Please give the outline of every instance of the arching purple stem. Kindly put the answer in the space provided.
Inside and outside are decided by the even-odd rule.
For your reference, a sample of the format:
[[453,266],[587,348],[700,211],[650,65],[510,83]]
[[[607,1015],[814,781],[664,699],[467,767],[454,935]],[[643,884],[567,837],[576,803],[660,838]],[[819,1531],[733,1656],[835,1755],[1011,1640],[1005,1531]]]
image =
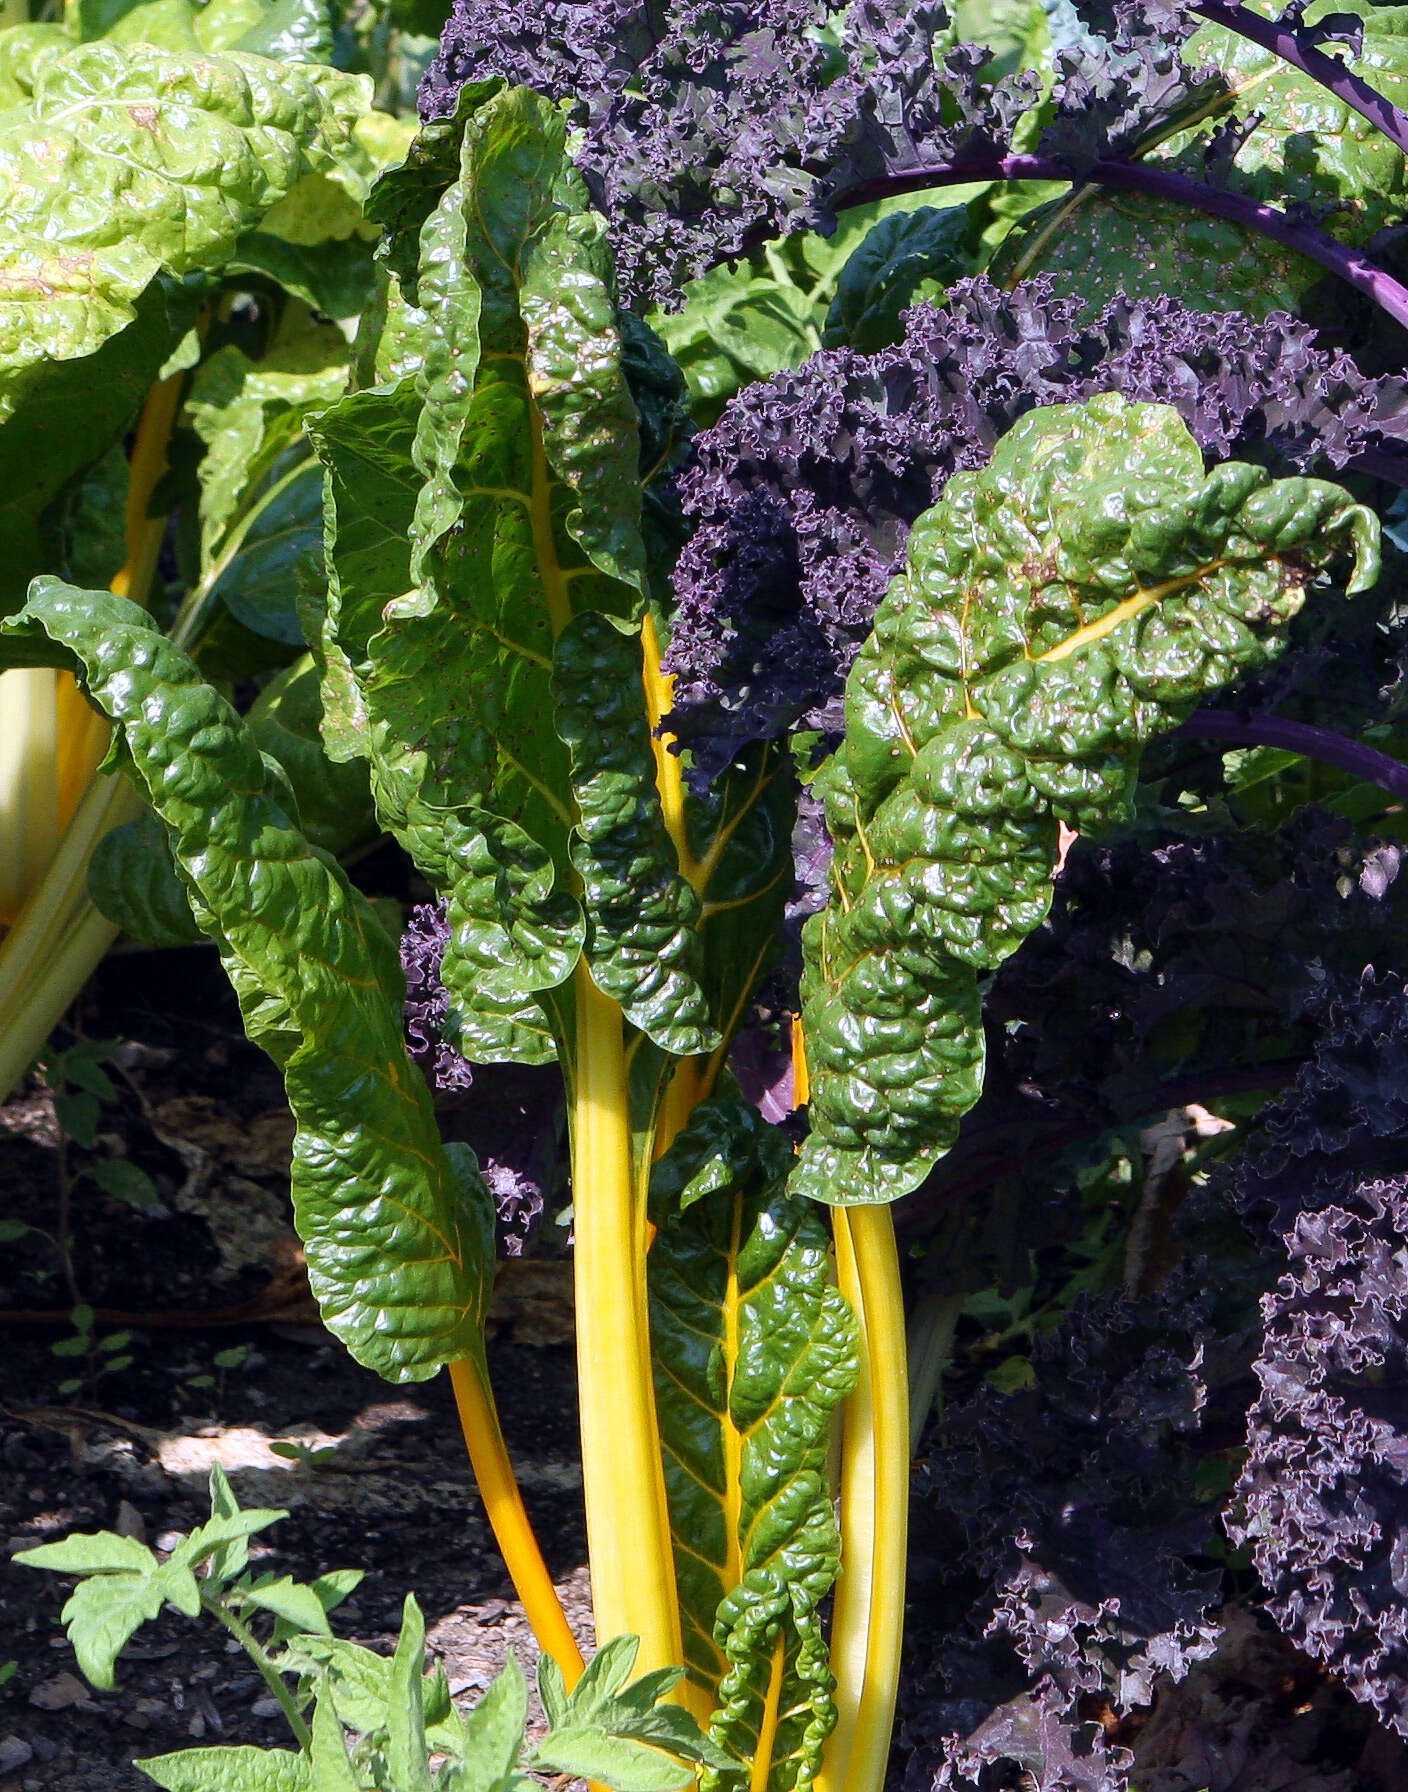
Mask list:
[[1170,199],[1232,222],[1280,243],[1334,273],[1408,329],[1408,288],[1362,255],[1312,225],[1297,222],[1282,211],[1238,193],[1209,185],[1175,171],[1136,162],[1098,161],[1076,175],[1057,158],[1034,155],[1011,155],[920,167],[900,175],[875,177],[837,194],[833,202],[839,209],[936,186],[987,180],[1063,180],[1075,184],[1088,183]]
[[1194,0],[1188,10],[1243,37],[1300,70],[1344,102],[1408,154],[1408,116],[1337,59],[1326,54],[1311,41],[1309,31],[1298,31],[1254,12],[1241,4],[1226,4],[1219,0]]
[[1311,725],[1273,717],[1241,718],[1229,712],[1199,709],[1175,733],[1183,737],[1216,740],[1244,746],[1263,746],[1287,750],[1332,766],[1377,786],[1402,801],[1408,801],[1408,765],[1353,739]]

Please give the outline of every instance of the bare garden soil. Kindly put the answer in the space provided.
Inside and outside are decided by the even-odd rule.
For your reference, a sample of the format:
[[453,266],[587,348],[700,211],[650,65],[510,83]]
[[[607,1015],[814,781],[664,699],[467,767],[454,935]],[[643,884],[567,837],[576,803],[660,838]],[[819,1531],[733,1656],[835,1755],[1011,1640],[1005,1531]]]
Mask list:
[[[289,1517],[258,1539],[258,1566],[308,1579],[332,1567],[363,1566],[368,1576],[334,1619],[340,1631],[374,1647],[393,1641],[405,1592],[415,1591],[454,1693],[472,1701],[513,1647],[527,1664],[536,1653],[483,1519],[444,1380],[394,1389],[357,1367],[319,1326],[302,1278],[286,1197],[290,1124],[277,1073],[245,1040],[213,952],[196,948],[171,954],[117,953],[106,962],[73,1018],[85,1037],[124,1041],[111,1068],[118,1099],[104,1106],[95,1155],[63,1140],[49,1094],[33,1082],[0,1111],[0,1217],[37,1228],[0,1249],[0,1660],[19,1664],[0,1692],[0,1792],[135,1792],[150,1786],[133,1759],[214,1740],[285,1744],[283,1721],[245,1657],[213,1626],[169,1614],[143,1630],[122,1658],[116,1693],[96,1693],[79,1677],[59,1619],[68,1588],[58,1577],[8,1565],[10,1553],[77,1529],[123,1529],[156,1545],[204,1517],[209,1466],[222,1463],[243,1503],[287,1509]],[[1255,1617],[1236,1615],[1221,1653],[1120,1735],[1138,1754],[1137,1792],[1395,1792],[1408,1786],[1408,1752]],[[490,1358],[509,1442],[548,1561],[584,1643],[591,1643],[572,1372],[570,1283],[565,1262],[548,1258],[509,1265],[496,1297]],[[54,1244],[67,1179],[72,1286],[95,1311],[95,1342],[130,1331],[131,1344],[78,1357],[52,1348],[73,1336],[71,1290]],[[160,1202],[140,1209],[105,1194],[81,1170],[92,1156],[126,1156],[152,1176]],[[938,1640],[925,1629],[923,1581],[932,1568],[916,1537],[910,1646],[916,1671],[931,1668]]]

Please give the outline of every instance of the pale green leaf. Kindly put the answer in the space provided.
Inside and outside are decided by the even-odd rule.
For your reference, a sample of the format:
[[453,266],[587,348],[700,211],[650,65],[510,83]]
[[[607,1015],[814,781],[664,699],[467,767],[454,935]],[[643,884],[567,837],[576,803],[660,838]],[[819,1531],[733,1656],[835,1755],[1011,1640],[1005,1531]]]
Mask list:
[[106,1691],[114,1687],[114,1664],[128,1640],[141,1625],[158,1617],[168,1601],[189,1617],[198,1615],[200,1608],[199,1588],[188,1567],[172,1562],[152,1565],[140,1573],[98,1573],[78,1584],[65,1604],[62,1617],[79,1666],[92,1685]]
[[185,1750],[169,1755],[136,1760],[134,1764],[166,1792],[313,1792],[308,1757],[285,1750],[268,1750],[247,1745],[227,1745]]
[[239,1593],[242,1599],[285,1620],[300,1632],[331,1633],[324,1607],[313,1588],[285,1576],[277,1579],[265,1578],[240,1586]]
[[156,1557],[147,1545],[134,1538],[110,1532],[92,1533],[76,1533],[55,1542],[36,1546],[15,1554],[12,1559],[16,1564],[68,1574],[149,1573],[157,1564]]
[[5,295],[0,302],[0,418],[16,410],[29,379],[48,362],[86,357],[133,320],[138,297],[160,272],[178,275],[219,264],[234,245],[308,170],[326,165],[369,100],[361,79],[232,53],[220,56],[162,50],[150,44],[98,42],[80,45],[44,64],[27,107],[0,118],[0,260]]
[[599,1783],[620,1792],[675,1792],[695,1784],[694,1769],[648,1746],[589,1727],[554,1730],[537,1749],[533,1762],[543,1768]]
[[348,1758],[342,1724],[336,1713],[325,1677],[318,1686],[311,1726],[311,1748],[309,1758],[309,1792],[358,1792],[359,1780]]
[[425,1631],[423,1616],[413,1595],[405,1596],[401,1629],[388,1677],[387,1732],[386,1756],[389,1773],[397,1792],[431,1792],[424,1715],[423,1694]]

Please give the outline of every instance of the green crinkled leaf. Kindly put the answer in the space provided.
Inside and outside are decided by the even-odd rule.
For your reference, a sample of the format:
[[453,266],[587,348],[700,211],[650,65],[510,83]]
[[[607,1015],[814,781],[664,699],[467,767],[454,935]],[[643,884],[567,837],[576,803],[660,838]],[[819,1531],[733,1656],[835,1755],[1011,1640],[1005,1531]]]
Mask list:
[[581,879],[586,922],[585,951],[596,985],[620,1003],[627,1019],[662,1048],[680,1057],[710,1051],[720,1042],[701,983],[700,899],[683,876],[663,818],[644,698],[644,665],[639,633],[623,634],[609,617],[590,613],[576,618],[557,640],[554,656],[557,731],[569,746],[578,819],[571,860]]
[[56,23],[32,22],[0,30],[0,109],[6,110],[29,101],[36,81],[47,63],[72,48],[75,40],[64,26]]
[[119,599],[40,580],[22,618],[6,626],[40,628],[79,655],[91,696],[121,729],[136,779],[175,838],[195,917],[220,948],[250,1034],[282,1067],[297,1125],[291,1178],[295,1215],[325,1321],[360,1361],[392,1380],[424,1379],[447,1360],[478,1353],[492,1257],[492,1203],[467,1151],[442,1147],[424,1080],[407,1058],[402,1032],[404,984],[396,945],[332,859],[310,846],[290,817],[286,786],[261,757],[248,727],[137,607]]
[[148,947],[162,950],[201,942],[205,936],[191,912],[184,884],[177,873],[168,832],[154,813],[147,811],[103,836],[90,858],[87,880],[89,896],[102,914],[128,936]]
[[[832,1416],[859,1374],[854,1317],[830,1281],[828,1229],[815,1208],[783,1192],[792,1151],[745,1102],[716,1100],[703,1105],[657,1168],[653,1189],[662,1223],[647,1263],[656,1388],[688,1671],[720,1707],[710,1728],[713,1741],[744,1762],[753,1760],[777,1648],[783,1651],[783,1677],[769,1792],[810,1787],[835,1716],[833,1685],[818,1609],[839,1570],[839,1541],[825,1465]],[[672,1219],[671,1209],[704,1179],[711,1191]]]
[[849,346],[862,353],[872,353],[898,340],[902,334],[901,312],[922,297],[931,297],[968,271],[969,259],[965,244],[970,220],[964,207],[922,207],[910,212],[893,212],[880,219],[846,262],[828,312],[822,340],[825,347]]
[[[320,738],[321,707],[317,667],[308,655],[272,679],[246,715],[258,748],[278,763],[297,802],[300,827],[311,844],[337,856],[372,841],[378,833],[365,766],[359,761],[338,765],[325,754]],[[177,870],[167,829],[151,811],[105,834],[93,852],[88,871],[89,893],[99,910],[130,937],[158,950],[198,942],[205,937],[191,912],[185,886]]]
[[303,656],[270,681],[249,710],[247,719],[259,748],[279,763],[297,800],[301,829],[313,845],[337,856],[369,843],[378,834],[366,769],[362,762],[334,763],[323,750],[320,734],[322,709],[318,670],[311,656]]
[[892,1200],[914,1188],[949,1146],[981,1086],[983,1051],[977,980],[1011,953],[1046,914],[1060,818],[1089,831],[1125,814],[1143,744],[1242,675],[1272,661],[1311,584],[1335,563],[1353,559],[1352,591],[1377,577],[1377,521],[1336,486],[1227,462],[1204,474],[1201,453],[1173,411],[1109,396],[1031,413],[1002,439],[987,470],[957,475],[911,532],[907,569],[892,585],[847,682],[845,743],[817,777],[835,850],[831,903],[804,930],[804,1030],[810,1078],[810,1132],[790,1184],[793,1193],[838,1203]]
[[274,0],[262,17],[235,41],[236,49],[282,62],[326,64],[332,62],[334,48],[331,9],[326,0]]
[[29,105],[0,118],[0,418],[13,414],[31,377],[48,362],[86,357],[133,320],[137,298],[161,271],[177,275],[219,265],[238,239],[287,193],[305,171],[327,165],[369,99],[364,81],[333,70],[275,63],[249,55],[169,52],[147,44],[83,44],[44,64]]
[[[539,1061],[549,1053],[546,1027],[534,997],[570,977],[585,934],[580,905],[571,892],[571,761],[552,727],[554,639],[583,611],[637,612],[643,575],[636,415],[623,379],[603,221],[588,211],[566,154],[563,116],[535,95],[488,86],[462,106],[458,136],[431,126],[407,173],[388,176],[377,192],[398,218],[420,220],[420,364],[413,387],[357,394],[325,415],[315,432],[330,469],[330,590],[324,634],[325,698],[339,742],[358,739],[371,759],[379,815],[450,904],[451,936],[442,971],[465,1055]],[[366,500],[354,468],[370,460],[375,525],[356,513]],[[411,466],[402,458],[412,417]],[[448,170],[456,177],[426,205]]]
[[178,1751],[169,1755],[136,1760],[133,1764],[167,1792],[311,1792],[309,1758],[286,1750],[268,1750],[249,1745],[226,1745]]

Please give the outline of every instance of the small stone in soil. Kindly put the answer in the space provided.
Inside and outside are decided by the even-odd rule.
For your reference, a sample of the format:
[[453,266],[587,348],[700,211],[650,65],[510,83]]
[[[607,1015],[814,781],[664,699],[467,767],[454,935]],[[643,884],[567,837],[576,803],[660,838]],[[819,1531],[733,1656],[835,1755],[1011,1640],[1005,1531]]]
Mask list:
[[267,1696],[255,1701],[250,1708],[252,1715],[262,1718],[274,1718],[280,1716],[282,1709],[278,1700],[271,1696]]
[[13,1772],[26,1765],[33,1757],[34,1752],[30,1744],[18,1736],[10,1735],[0,1739],[0,1773]]

